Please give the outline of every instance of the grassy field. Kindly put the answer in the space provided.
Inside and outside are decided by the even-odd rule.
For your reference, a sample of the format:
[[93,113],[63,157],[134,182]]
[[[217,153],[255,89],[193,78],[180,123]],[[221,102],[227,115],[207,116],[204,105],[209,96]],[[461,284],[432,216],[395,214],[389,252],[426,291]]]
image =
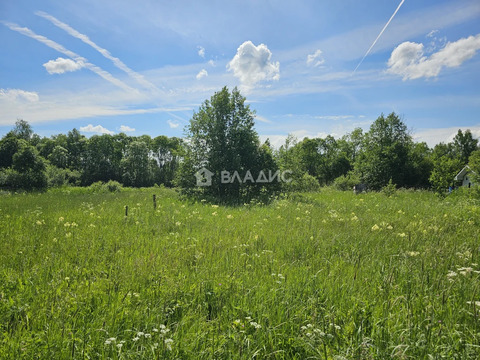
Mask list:
[[[251,204],[238,207],[227,207],[181,200],[174,191],[163,189],[124,190],[119,193],[93,193],[87,189],[71,188],[39,194],[0,195],[0,359],[391,359],[478,359],[480,355],[480,203],[455,194],[442,200],[427,192],[399,192],[393,197],[372,193],[358,195],[326,189],[314,194],[300,194],[276,201],[267,206]],[[157,195],[157,209],[153,208],[152,194]]]

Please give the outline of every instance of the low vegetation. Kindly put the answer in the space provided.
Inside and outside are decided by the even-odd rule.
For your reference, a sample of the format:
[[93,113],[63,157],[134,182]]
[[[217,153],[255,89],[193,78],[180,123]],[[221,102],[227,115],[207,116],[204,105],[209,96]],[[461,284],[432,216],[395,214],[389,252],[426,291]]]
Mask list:
[[275,199],[267,205],[252,203],[234,207],[219,206],[203,201],[182,200],[174,191],[162,188],[128,189],[110,183],[111,187],[57,188],[41,194],[0,194],[0,359],[133,359],[251,359],[429,359],[478,359],[480,355],[480,248],[480,203],[458,191],[442,200],[430,192],[396,190],[356,195],[327,188],[315,193],[298,193]]

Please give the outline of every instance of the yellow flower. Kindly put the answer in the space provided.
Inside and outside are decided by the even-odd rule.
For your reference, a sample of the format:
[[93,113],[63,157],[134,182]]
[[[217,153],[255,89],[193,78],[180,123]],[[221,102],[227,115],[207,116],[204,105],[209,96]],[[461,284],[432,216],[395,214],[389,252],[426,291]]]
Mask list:
[[65,221],[64,220],[64,217],[59,217],[58,221],[61,222]]
[[227,216],[228,219],[233,219],[233,215],[230,214],[228,215]]
[[380,227],[376,224],[373,226],[372,226],[371,230],[374,231],[380,230]]
[[216,211],[212,213],[213,216],[217,216],[218,215]]

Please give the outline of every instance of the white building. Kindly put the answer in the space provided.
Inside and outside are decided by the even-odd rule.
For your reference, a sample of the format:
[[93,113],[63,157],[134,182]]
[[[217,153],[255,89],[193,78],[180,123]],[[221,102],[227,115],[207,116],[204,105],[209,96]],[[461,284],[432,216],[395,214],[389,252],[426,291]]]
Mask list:
[[472,171],[468,165],[466,165],[455,177],[454,179],[457,183],[460,186],[467,187],[469,188],[474,185],[473,181],[471,178]]

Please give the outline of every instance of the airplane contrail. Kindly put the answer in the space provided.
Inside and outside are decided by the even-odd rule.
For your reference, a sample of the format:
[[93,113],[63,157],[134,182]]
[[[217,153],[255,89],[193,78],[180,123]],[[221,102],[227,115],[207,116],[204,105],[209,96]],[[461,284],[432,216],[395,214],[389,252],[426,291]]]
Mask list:
[[65,31],[70,35],[81,40],[83,42],[87,44],[96,50],[106,58],[112,61],[115,66],[125,72],[143,86],[151,90],[156,91],[160,90],[156,86],[147,80],[140,74],[131,69],[124,63],[118,58],[113,56],[108,50],[99,46],[94,42],[86,35],[79,32],[67,24],[61,21],[49,14],[42,11],[37,11],[35,14],[46,19],[56,26]]
[[13,31],[15,31],[21,34],[29,37],[34,39],[55,50],[69,57],[103,78],[113,84],[123,89],[124,90],[137,93],[137,90],[129,86],[122,81],[116,78],[108,72],[95,65],[91,63],[85,58],[79,55],[74,52],[67,49],[54,41],[49,39],[42,35],[37,34],[28,28],[24,27],[20,27],[18,24],[2,21],[0,21],[2,23]]
[[359,63],[354,70],[352,74],[353,75],[364,60],[368,55],[377,42],[384,32],[399,10],[403,4],[405,0],[402,0],[396,9],[377,37],[365,54]]

